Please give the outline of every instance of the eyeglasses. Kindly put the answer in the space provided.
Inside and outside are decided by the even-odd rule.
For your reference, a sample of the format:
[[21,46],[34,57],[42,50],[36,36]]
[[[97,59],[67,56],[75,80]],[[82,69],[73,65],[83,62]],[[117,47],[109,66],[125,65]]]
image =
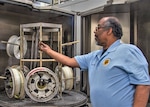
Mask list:
[[105,26],[103,26],[99,24],[98,24],[96,28],[98,29],[103,28],[105,28]]
[[96,28],[96,30],[100,30],[98,29],[110,27],[111,26],[101,26],[99,23]]

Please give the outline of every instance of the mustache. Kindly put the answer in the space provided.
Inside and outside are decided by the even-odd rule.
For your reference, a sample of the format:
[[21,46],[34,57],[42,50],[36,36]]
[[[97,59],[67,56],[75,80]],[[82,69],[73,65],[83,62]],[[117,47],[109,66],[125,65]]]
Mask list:
[[96,33],[95,36],[96,37],[97,37]]

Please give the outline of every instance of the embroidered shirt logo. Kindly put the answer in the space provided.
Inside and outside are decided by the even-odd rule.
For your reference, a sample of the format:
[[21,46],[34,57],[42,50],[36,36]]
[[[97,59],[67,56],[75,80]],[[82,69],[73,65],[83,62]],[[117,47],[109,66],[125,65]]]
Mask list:
[[105,59],[103,63],[104,66],[106,66],[110,63],[110,59]]

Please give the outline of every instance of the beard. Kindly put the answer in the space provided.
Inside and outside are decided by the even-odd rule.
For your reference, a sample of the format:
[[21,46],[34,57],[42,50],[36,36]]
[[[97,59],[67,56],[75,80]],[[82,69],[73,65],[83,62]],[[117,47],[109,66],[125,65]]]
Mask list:
[[105,43],[102,43],[99,39],[95,37],[95,44],[98,46],[104,46]]
[[95,40],[95,44],[98,45],[98,43],[96,39]]
[[95,44],[98,45],[99,45],[97,35],[95,35]]

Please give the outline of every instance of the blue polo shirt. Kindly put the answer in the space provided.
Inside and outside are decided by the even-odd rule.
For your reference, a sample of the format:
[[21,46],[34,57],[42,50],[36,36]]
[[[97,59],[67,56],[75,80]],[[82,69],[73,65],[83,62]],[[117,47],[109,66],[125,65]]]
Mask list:
[[82,70],[88,70],[89,81],[90,87],[90,96],[92,104],[92,107],[132,107],[133,101],[134,99],[135,85],[140,84],[146,85],[150,85],[150,81],[148,69],[148,64],[142,52],[136,46],[129,44],[124,44],[119,41],[121,40],[118,40],[112,44],[103,55],[101,55],[103,50],[98,50],[85,55],[77,56],[75,58],[79,65]]

